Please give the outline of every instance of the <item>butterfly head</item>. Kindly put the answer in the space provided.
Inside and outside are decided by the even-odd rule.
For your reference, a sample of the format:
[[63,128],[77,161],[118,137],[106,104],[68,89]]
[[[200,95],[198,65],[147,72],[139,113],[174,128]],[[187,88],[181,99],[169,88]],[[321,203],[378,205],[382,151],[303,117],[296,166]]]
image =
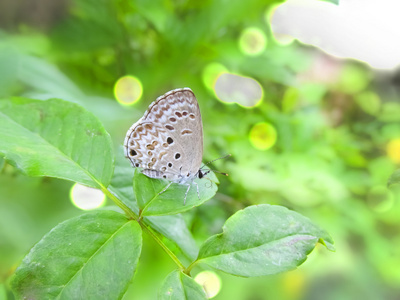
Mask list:
[[225,176],[228,176],[228,174],[223,172],[221,172],[214,170],[209,169],[205,169],[206,165],[207,165],[215,161],[220,159],[224,159],[231,156],[231,154],[229,154],[222,157],[218,158],[203,165],[204,166],[200,168],[196,174],[197,177],[201,179],[201,178],[206,177],[204,176],[208,174],[212,171],[216,172]]
[[204,171],[205,170],[199,169],[197,173],[197,177],[200,179],[204,177],[206,175],[212,171],[210,170],[209,169]]

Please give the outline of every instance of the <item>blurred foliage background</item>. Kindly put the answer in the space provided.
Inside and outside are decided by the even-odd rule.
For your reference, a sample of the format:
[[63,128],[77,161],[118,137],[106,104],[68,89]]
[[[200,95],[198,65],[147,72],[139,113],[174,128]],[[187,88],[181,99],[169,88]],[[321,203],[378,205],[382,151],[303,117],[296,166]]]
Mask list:
[[[142,0],[19,0],[1,0],[0,5],[0,98],[23,96],[37,99],[60,98],[79,103],[99,117],[113,138],[117,155],[122,155],[120,149],[127,129],[136,121],[155,98],[171,89],[188,86],[195,92],[201,108],[204,126],[204,162],[232,153],[232,158],[214,162],[214,169],[229,173],[229,177],[222,177],[219,192],[214,199],[185,215],[188,226],[199,243],[211,235],[220,232],[223,222],[237,210],[251,204],[266,203],[282,205],[301,213],[329,231],[336,243],[337,253],[330,253],[319,246],[300,269],[279,276],[245,279],[218,273],[222,280],[222,288],[216,299],[400,299],[400,205],[397,192],[386,189],[387,180],[400,163],[400,124],[399,77],[395,70],[385,72],[373,69],[362,61],[335,58],[314,47],[295,41],[283,43],[274,36],[270,21],[274,10],[283,1],[265,0],[230,1]],[[69,194],[72,183],[50,178],[28,178],[0,158],[0,298],[13,299],[6,282],[30,248],[55,225],[83,212],[71,204]],[[136,277],[124,299],[154,299],[157,287],[175,265],[150,239],[146,240]],[[139,100],[131,105],[124,103],[132,100]]]

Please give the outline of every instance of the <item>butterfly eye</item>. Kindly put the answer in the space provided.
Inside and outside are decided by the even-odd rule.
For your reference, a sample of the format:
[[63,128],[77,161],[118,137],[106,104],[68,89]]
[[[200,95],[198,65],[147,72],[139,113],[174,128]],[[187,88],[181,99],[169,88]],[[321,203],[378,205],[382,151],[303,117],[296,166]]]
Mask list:
[[199,170],[198,175],[199,180],[200,179],[203,178],[203,174],[201,170]]

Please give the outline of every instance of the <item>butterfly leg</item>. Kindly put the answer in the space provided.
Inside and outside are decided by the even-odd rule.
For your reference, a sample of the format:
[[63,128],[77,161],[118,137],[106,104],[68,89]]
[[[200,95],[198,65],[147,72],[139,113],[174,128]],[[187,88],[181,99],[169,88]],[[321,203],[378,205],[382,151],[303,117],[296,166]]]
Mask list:
[[200,200],[199,188],[198,184],[194,181],[193,182],[196,186],[197,187],[197,191],[198,199]]
[[170,186],[173,182],[170,182],[163,190],[158,193],[158,195],[160,195],[166,191]]
[[191,185],[189,184],[187,184],[188,187],[186,193],[185,194],[184,201],[184,205],[185,205],[188,192],[189,192]]
[[[188,192],[189,192],[191,185],[192,184],[187,184],[188,187],[186,193],[185,192],[184,205],[185,205]],[[199,187],[197,183],[193,181],[193,182],[196,186],[197,188],[197,192],[198,198],[200,201],[199,188]]]

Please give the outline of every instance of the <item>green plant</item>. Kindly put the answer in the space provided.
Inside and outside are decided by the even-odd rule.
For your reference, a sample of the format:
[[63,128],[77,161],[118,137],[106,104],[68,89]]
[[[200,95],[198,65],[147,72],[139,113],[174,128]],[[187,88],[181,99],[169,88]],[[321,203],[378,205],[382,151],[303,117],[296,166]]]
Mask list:
[[[132,169],[119,153],[115,161],[111,139],[98,119],[77,104],[57,99],[42,101],[25,98],[14,98],[0,101],[0,152],[6,161],[31,176],[46,176],[66,179],[99,189],[119,207],[90,212],[63,222],[54,228],[35,245],[15,272],[11,284],[17,298],[42,299],[97,299],[106,295],[108,299],[118,299],[122,297],[132,280],[142,250],[142,232],[151,236],[176,264],[177,268],[166,278],[159,291],[159,299],[206,299],[204,291],[190,276],[191,269],[201,264],[238,276],[248,277],[275,274],[293,269],[302,264],[319,241],[332,251],[332,240],[326,232],[301,215],[283,207],[270,205],[254,205],[237,212],[226,221],[222,232],[207,239],[198,249],[180,214],[203,203],[214,196],[217,190],[216,185],[207,180],[198,180],[200,191],[200,201],[194,188],[190,190],[185,206],[182,200],[186,187],[174,184],[166,192],[159,194],[169,182],[151,179]],[[173,241],[183,253],[181,259],[164,243],[163,237]],[[215,175],[211,173],[210,180],[217,181]],[[184,261],[192,261],[187,267]]]

